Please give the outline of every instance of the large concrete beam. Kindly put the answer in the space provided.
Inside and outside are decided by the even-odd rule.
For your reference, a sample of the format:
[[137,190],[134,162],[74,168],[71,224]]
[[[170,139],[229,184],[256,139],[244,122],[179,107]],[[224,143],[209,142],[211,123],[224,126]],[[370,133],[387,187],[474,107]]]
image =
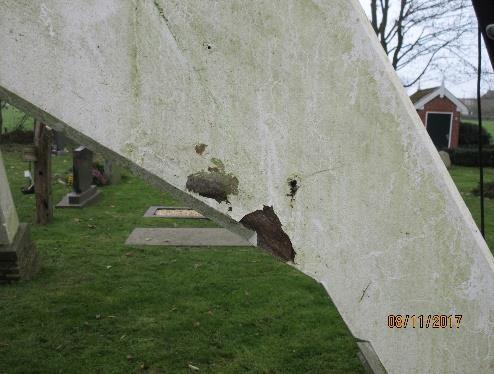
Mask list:
[[[494,260],[380,46],[356,0],[217,1],[209,0],[62,1],[0,0],[0,96],[86,143],[126,161],[175,194],[201,202],[194,207],[226,224],[242,220],[251,228],[257,228],[259,241],[284,258],[293,258],[294,266],[323,283],[355,337],[371,343],[362,350],[368,357],[374,349],[388,373],[463,372],[487,373],[493,371]],[[435,329],[427,328],[389,329],[386,322],[389,314],[463,314],[460,328]],[[230,228],[249,236],[250,232],[232,224]]]

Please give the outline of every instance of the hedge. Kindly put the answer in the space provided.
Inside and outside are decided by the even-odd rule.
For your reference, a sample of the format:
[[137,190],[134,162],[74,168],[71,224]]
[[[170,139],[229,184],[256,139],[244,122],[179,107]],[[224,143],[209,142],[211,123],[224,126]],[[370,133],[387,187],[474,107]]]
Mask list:
[[[467,148],[463,147],[463,148],[450,149],[446,150],[449,154],[451,159],[451,162],[456,165],[467,166],[479,166],[479,155],[478,148],[471,147]],[[483,165],[488,166],[494,167],[494,147],[490,146],[486,146],[482,153]]]
[[[477,124],[468,123],[460,122],[459,133],[459,147],[463,146],[474,145],[479,143],[479,135],[478,137],[479,128]],[[491,134],[484,128],[482,128],[482,144],[489,144],[492,139]]]

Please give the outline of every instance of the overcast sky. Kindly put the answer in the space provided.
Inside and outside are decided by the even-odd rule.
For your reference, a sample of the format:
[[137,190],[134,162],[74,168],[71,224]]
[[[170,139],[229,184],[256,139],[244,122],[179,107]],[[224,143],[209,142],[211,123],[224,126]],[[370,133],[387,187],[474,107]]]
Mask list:
[[[445,85],[454,95],[460,98],[471,97],[476,97],[476,78],[456,71],[453,74],[448,63],[445,60],[441,68],[444,72]],[[473,22],[471,31],[465,37],[466,45],[472,46],[469,50],[464,52],[471,64],[477,65],[477,24]],[[439,73],[430,79],[420,81],[421,88],[426,88],[440,85],[443,78],[443,74]],[[483,53],[483,70],[486,69],[492,72],[492,67],[486,50],[484,46]],[[370,0],[359,0],[366,13],[370,15]],[[489,86],[489,82],[484,81],[482,85],[482,93],[494,88]],[[424,66],[412,66],[408,72],[412,72],[416,68],[419,72]],[[406,90],[411,94],[418,88],[418,84]],[[472,18],[475,19],[474,12],[472,6],[471,11]],[[396,3],[398,0],[391,0],[391,3]],[[406,74],[400,70],[399,75]],[[441,59],[438,62],[441,67]]]

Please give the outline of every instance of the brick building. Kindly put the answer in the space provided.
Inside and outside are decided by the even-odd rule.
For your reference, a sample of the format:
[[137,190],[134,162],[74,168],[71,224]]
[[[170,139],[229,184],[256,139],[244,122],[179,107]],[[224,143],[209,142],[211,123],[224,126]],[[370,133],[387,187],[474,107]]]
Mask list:
[[458,147],[460,116],[462,114],[467,115],[469,112],[467,107],[449,91],[445,88],[444,83],[442,86],[419,90],[413,94],[410,98],[427,130],[433,142],[438,149],[454,148]]

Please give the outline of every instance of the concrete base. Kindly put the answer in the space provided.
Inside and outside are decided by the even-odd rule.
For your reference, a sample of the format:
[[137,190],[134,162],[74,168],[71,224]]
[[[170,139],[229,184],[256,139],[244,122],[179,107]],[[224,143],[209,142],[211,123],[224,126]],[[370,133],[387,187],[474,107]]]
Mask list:
[[97,200],[101,192],[93,185],[90,189],[80,194],[73,192],[71,192],[65,196],[63,198],[56,206],[58,208],[81,208]]
[[372,347],[371,343],[366,341],[358,341],[357,344],[360,350],[357,354],[362,363],[366,373],[373,374],[385,374],[387,373],[385,369],[378,356]]
[[29,226],[23,223],[20,226],[12,244],[8,245],[0,245],[0,283],[10,282],[20,280],[26,280],[30,279],[36,275],[40,268],[40,260],[34,244],[31,240]]
[[253,246],[248,241],[237,235],[225,229],[209,228],[181,228],[177,229],[173,228],[135,228],[125,243],[127,245],[132,245],[139,246],[143,245],[166,246]]

